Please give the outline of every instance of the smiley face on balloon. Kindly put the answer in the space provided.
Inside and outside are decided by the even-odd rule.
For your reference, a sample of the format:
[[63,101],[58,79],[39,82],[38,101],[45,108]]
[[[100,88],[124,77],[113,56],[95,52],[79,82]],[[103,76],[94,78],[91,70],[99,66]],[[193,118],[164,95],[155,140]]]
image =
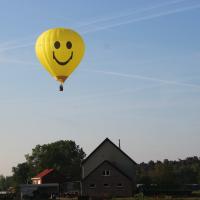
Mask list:
[[[55,54],[56,54],[54,50],[53,52],[53,60],[54,58],[56,62],[60,65],[66,65],[69,61],[73,59],[73,51],[71,51],[71,54],[69,58],[65,61],[59,61],[56,56]],[[67,41],[66,43],[66,47],[67,49],[71,49],[72,48],[72,44],[71,41]],[[61,46],[59,41],[57,41],[54,43],[54,47],[57,49],[60,49]]]
[[40,35],[37,40],[35,46],[36,54],[41,63],[50,74],[58,81],[62,84],[64,83],[64,82],[70,75],[75,69],[78,65],[83,57],[85,48],[83,40],[79,34],[74,31],[70,29],[60,28],[53,28],[55,29],[50,29]]

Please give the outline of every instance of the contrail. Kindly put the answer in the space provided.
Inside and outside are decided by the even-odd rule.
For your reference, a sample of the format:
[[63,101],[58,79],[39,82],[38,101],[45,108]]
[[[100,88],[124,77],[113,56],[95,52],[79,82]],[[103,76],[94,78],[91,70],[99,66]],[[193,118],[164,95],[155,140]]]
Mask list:
[[[181,86],[191,87],[196,89],[200,89],[200,85],[187,83],[183,82],[181,82],[169,80],[160,79],[152,77],[145,76],[132,74],[128,74],[116,72],[100,70],[84,69],[80,69],[81,71],[85,71],[89,72],[98,73],[115,76],[127,78],[143,80],[147,81],[156,82],[162,84],[174,85]],[[0,62],[6,62],[22,64],[27,65],[31,65],[37,67],[33,69],[41,69],[39,67],[40,65],[33,62],[29,62],[18,60],[1,59],[0,57]],[[31,69],[30,68],[26,68],[29,69]],[[34,68],[31,68],[32,69]]]
[[137,13],[141,13],[155,9],[164,7],[175,4],[185,1],[187,0],[175,0],[177,1],[166,2],[162,4],[157,5],[149,7],[136,10],[134,10],[131,12],[114,16],[109,17],[96,20],[86,23],[82,23],[81,25],[76,27],[77,28],[84,28],[88,26],[98,24],[96,23],[106,22],[110,22],[108,21],[119,19],[130,16]]
[[84,98],[88,99],[92,98],[96,98],[108,96],[115,96],[125,94],[130,94],[142,91],[148,89],[152,89],[157,88],[165,84],[162,83],[161,84],[157,84],[152,86],[140,87],[142,88],[128,89],[129,90],[124,89],[119,91],[107,93],[98,94],[88,95],[80,96],[75,99],[76,100],[80,100],[80,98]]
[[[115,76],[127,78],[143,80],[148,81],[155,82],[159,83],[158,87],[161,83],[161,85],[173,85],[190,87],[196,89],[200,89],[200,85],[188,83],[176,81],[171,80],[159,79],[158,78],[145,76],[132,74],[128,74],[116,72],[100,70],[82,69],[79,70],[84,71],[90,72],[97,73],[98,73]],[[29,69],[34,69],[38,70],[40,69],[39,67],[40,65],[33,62],[29,62],[18,60],[9,60],[9,61],[6,59],[0,59],[0,62],[4,62],[4,61],[12,63],[17,63],[27,65],[31,65],[36,67],[34,68],[26,68]],[[141,88],[143,89],[141,90],[145,89],[157,87],[157,85],[153,86]],[[139,89],[130,90],[133,92],[140,91],[140,87]],[[122,90],[124,91],[120,92],[116,93],[116,94],[120,93],[127,93],[127,91]],[[114,95],[115,95],[115,93],[113,94]]]
[[0,53],[3,52],[8,51],[6,50],[11,50],[16,49],[29,47],[34,45],[33,41],[32,43],[23,44],[19,45],[15,45],[6,47],[0,48]]
[[1,62],[4,63],[2,62],[10,63],[21,64],[26,65],[30,65],[38,67],[38,70],[40,65],[36,63],[32,62],[28,62],[23,60],[15,60],[13,59],[11,60],[7,58],[8,59],[2,58],[0,58],[0,64]]
[[36,34],[33,35],[32,33],[31,35],[29,35],[25,37],[21,37],[9,40],[10,41],[4,41],[0,43],[0,49],[3,47],[9,47],[11,45],[15,44],[27,42],[25,43],[29,42],[27,41],[31,39],[32,41],[33,37],[36,37]]
[[131,74],[127,74],[115,72],[99,70],[94,70],[82,69],[82,71],[86,71],[90,72],[99,73],[110,75],[123,77],[137,79],[149,81],[157,82],[170,85],[184,86],[191,87],[196,89],[200,89],[200,85],[193,84],[181,82],[168,80],[159,79],[146,76],[136,75]]
[[[111,28],[123,25],[141,21],[147,20],[155,18],[162,16],[168,15],[193,9],[200,7],[200,4],[198,5],[187,7],[182,8],[159,13],[158,14],[148,15],[143,17],[135,18],[122,22],[117,23],[106,26],[102,26],[98,27],[85,31],[81,32],[84,34],[90,33]],[[135,13],[138,13],[151,10],[169,5],[175,4],[180,2],[187,1],[185,0],[177,0],[172,2],[158,5],[147,8],[136,10],[135,9]],[[20,48],[24,48],[35,45],[33,44],[35,43],[30,43],[26,44],[22,44],[16,45],[0,48],[0,53],[6,51]],[[85,26],[86,26],[98,23],[99,22],[105,22],[109,21],[113,19],[119,19],[133,14],[134,12],[126,15],[116,16],[118,17],[112,17],[105,19],[99,20],[89,23],[85,24]]]
[[136,22],[138,22],[152,19],[157,18],[163,16],[165,16],[178,13],[181,12],[194,9],[199,8],[200,8],[200,4],[197,4],[197,5],[186,7],[181,8],[177,9],[164,12],[159,13],[157,14],[149,15],[142,17],[137,18],[135,19],[131,19],[126,21],[113,24],[106,26],[99,27],[83,32],[83,34],[85,34],[98,31],[103,30],[104,30],[116,27],[123,25],[130,24]]
[[34,45],[34,43],[33,42],[27,43],[29,39],[30,40],[31,38],[31,41],[39,35],[37,34],[32,35],[34,34],[30,35],[26,37],[20,38],[13,40],[7,41],[0,44],[0,52],[3,51],[9,50],[12,49],[23,48]]

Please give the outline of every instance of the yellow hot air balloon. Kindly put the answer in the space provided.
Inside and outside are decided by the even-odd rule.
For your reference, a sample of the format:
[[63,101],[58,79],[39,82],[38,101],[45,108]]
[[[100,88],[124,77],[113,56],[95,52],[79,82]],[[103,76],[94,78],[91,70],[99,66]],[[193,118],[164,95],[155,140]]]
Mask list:
[[63,84],[64,82],[70,75],[73,72],[80,62],[84,54],[85,46],[83,40],[79,34],[74,31],[70,29],[60,28],[54,28],[46,31],[41,34],[38,38],[36,42],[35,47],[36,54],[40,62],[45,68],[55,79],[61,83],[60,87],[60,91],[63,91]]

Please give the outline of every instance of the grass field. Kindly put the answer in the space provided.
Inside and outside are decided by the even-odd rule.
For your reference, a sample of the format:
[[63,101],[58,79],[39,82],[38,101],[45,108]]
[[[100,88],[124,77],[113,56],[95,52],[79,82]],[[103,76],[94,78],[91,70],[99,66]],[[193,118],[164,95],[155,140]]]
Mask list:
[[[159,197],[155,196],[157,197],[144,197],[140,198],[136,197],[122,198],[112,198],[112,200],[200,200],[200,197],[175,197],[167,196]],[[78,198],[60,198],[60,200],[78,200]]]
[[140,198],[136,197],[124,198],[114,198],[111,200],[171,200],[169,199],[178,200],[200,200],[200,197],[175,197],[167,196],[159,197],[155,196],[157,197],[146,197]]

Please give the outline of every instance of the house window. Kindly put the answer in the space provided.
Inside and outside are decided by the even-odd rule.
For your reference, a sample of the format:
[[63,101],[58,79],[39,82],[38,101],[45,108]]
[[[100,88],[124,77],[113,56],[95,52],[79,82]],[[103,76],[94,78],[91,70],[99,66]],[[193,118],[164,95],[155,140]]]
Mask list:
[[91,184],[90,183],[89,188],[94,189],[92,188],[96,188],[96,184]]
[[104,187],[107,188],[111,186],[107,183],[104,183]]
[[116,186],[117,190],[124,190],[124,185],[122,183],[118,183]]
[[118,183],[117,186],[117,188],[120,188],[124,187],[122,183]]
[[104,170],[102,173],[103,176],[110,176],[110,170]]

